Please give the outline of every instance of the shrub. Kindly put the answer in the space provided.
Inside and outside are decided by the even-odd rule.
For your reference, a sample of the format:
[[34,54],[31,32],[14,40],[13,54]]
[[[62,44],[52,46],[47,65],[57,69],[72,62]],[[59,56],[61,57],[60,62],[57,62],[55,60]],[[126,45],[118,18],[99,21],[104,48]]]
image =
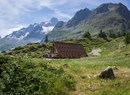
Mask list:
[[125,37],[125,41],[124,39],[126,45],[129,44],[130,44],[130,33],[126,33]]
[[73,79],[70,75],[66,74],[62,68],[56,68],[49,65],[42,63],[44,64],[35,65],[31,60],[27,60],[20,58],[19,59],[14,61],[10,64],[6,64],[2,65],[1,69],[2,71],[0,81],[0,95],[66,95],[69,90],[73,90],[74,88],[74,83]]
[[[110,32],[109,36],[110,38],[114,38],[115,39],[116,38],[116,34],[114,32]],[[118,31],[118,33],[119,33],[119,32]]]
[[85,35],[84,33],[83,38],[86,38],[91,39],[91,34],[89,32],[85,32]]
[[21,46],[17,47],[13,50],[22,50],[24,48]]
[[101,29],[98,35],[100,38],[106,38],[108,36],[104,33],[106,32],[103,32]]
[[0,64],[4,64],[9,62],[11,59],[9,56],[0,56]]

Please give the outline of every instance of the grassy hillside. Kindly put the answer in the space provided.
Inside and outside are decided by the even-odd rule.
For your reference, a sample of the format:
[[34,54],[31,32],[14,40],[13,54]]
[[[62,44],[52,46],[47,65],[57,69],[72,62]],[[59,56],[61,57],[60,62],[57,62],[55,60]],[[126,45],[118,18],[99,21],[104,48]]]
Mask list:
[[[5,51],[2,52],[6,55],[19,56],[21,56],[35,58],[43,58],[43,55],[49,53],[52,47],[53,42],[48,42],[50,43],[31,43],[27,45],[23,46],[20,46],[6,53]],[[102,44],[108,42],[102,39],[100,39],[96,38],[91,40],[87,39],[79,39],[71,40],[73,39],[69,40],[62,41],[64,42],[75,43],[82,44],[86,50],[86,52],[90,52],[91,51],[93,47],[100,47]]]
[[4,51],[2,52],[6,55],[19,56],[27,57],[36,58],[43,58],[43,55],[49,52],[50,52],[52,45],[52,43],[42,43],[44,44],[36,43],[31,43],[29,44],[28,44],[24,46],[20,46],[8,52]]
[[[15,49],[7,55],[11,54],[12,55],[11,59],[7,60],[9,59],[4,57],[6,61],[0,60],[0,63],[9,63],[7,64],[2,65],[1,70],[3,70],[2,75],[0,78],[0,88],[1,95],[9,95],[9,93],[15,93],[15,94],[12,95],[20,95],[16,93],[23,93],[22,95],[60,95],[114,95],[130,95],[130,45],[125,46],[124,42],[124,38],[118,38],[109,42],[108,42],[102,39],[96,39],[90,40],[86,39],[70,40],[65,42],[72,42],[79,43],[83,44],[87,52],[91,51],[93,47],[102,49],[101,50],[101,56],[95,57],[91,57],[76,59],[59,59],[55,60],[55,59],[52,60],[43,58],[39,58],[38,54],[34,56],[30,56],[30,59],[28,54],[34,52],[34,53],[41,52],[43,52],[39,54],[44,54],[47,49],[50,50],[52,43],[44,44],[29,44],[23,47],[19,47]],[[101,79],[96,77],[97,73],[98,74],[108,66],[115,66],[119,69],[114,71],[116,78],[117,79],[111,80]],[[23,54],[23,55],[18,54],[20,53],[19,52]],[[20,55],[19,56],[16,57],[16,55]]]

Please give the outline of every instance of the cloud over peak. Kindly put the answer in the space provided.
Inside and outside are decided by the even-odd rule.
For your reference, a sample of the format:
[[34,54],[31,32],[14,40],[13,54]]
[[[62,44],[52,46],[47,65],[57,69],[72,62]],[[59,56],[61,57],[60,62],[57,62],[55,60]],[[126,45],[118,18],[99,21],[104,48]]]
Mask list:
[[0,35],[3,36],[8,34],[10,32],[5,32],[5,31],[10,29],[11,28],[19,27],[21,25],[26,25],[37,22],[41,22],[49,20],[52,17],[56,17],[60,19],[61,20],[67,20],[71,18],[74,14],[77,11],[83,8],[87,8],[85,7],[92,9],[96,7],[102,3],[113,2],[113,3],[117,2],[121,2],[125,4],[129,7],[129,1],[127,0],[92,0],[0,0],[0,13],[1,11],[0,18]]

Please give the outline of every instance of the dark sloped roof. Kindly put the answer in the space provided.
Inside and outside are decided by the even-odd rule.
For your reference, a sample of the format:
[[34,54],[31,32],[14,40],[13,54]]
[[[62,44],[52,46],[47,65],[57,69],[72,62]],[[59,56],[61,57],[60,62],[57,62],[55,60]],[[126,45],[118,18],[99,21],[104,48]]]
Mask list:
[[70,43],[56,42],[55,41],[54,46],[59,54],[67,54],[65,53],[69,54],[72,53],[70,54],[75,54],[86,55],[85,49],[84,49],[83,45],[80,44]]

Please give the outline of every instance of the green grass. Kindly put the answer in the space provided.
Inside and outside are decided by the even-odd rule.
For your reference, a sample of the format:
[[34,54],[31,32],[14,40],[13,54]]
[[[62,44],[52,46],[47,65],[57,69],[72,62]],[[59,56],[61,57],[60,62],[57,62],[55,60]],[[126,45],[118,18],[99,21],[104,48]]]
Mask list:
[[[73,76],[76,83],[76,89],[75,91],[71,91],[70,90],[69,95],[74,95],[78,94],[85,95],[129,95],[130,91],[130,59],[129,57],[121,58],[108,58],[97,57],[93,58],[89,58],[73,59],[64,59],[54,60],[36,59],[31,59],[35,62],[38,62],[38,64],[43,62],[47,62],[48,64],[57,68],[63,67],[64,71],[67,73],[68,73]],[[115,66],[119,69],[116,71],[114,71],[116,78],[115,80],[106,80],[100,79],[96,77],[95,76],[107,67],[109,66]],[[69,67],[64,67],[64,64],[67,64],[68,66]]]
[[50,52],[52,45],[52,43],[42,43],[44,44],[36,43],[31,43],[24,46],[21,46],[17,47],[9,52],[5,53],[7,52],[4,52],[5,55],[20,56],[20,57],[23,56],[21,57],[25,56],[23,57],[27,56],[25,57],[36,58],[42,58],[44,54],[48,54],[46,53]]
[[[130,45],[128,45],[126,46],[123,41],[125,39],[123,38],[119,38],[109,42],[105,42],[100,44],[100,42],[90,42],[85,43],[85,39],[81,41],[82,40],[79,40],[83,45],[87,47],[92,46],[97,46],[97,48],[101,48],[102,50],[101,54],[103,56],[86,58],[76,59],[67,59],[51,60],[47,60],[43,59],[43,60],[39,59],[32,59],[40,63],[44,60],[45,62],[46,61],[51,65],[59,68],[64,66],[64,64],[68,64],[68,66],[67,68],[63,67],[65,71],[73,76],[76,82],[76,90],[69,93],[69,95],[74,95],[78,94],[85,95],[129,95],[130,93],[130,50]],[[115,66],[119,69],[116,71],[114,71],[116,78],[115,80],[105,80],[97,78],[95,76],[107,67],[109,66]],[[76,41],[77,43],[79,42],[77,41]],[[98,45],[95,45],[96,44]],[[91,50],[91,47],[90,48]]]
[[[87,39],[69,40],[65,42],[72,42],[79,43],[83,44],[87,52],[91,51],[92,47],[100,48],[102,49],[101,56],[95,57],[91,57],[75,59],[55,59],[51,60],[43,58],[35,57],[23,56],[22,58],[20,57],[16,57],[16,56],[12,54],[14,60],[10,59],[4,57],[4,59],[0,61],[1,62],[8,63],[6,62],[11,62],[11,64],[4,64],[2,68],[6,71],[10,70],[11,73],[4,72],[2,75],[3,75],[0,79],[1,92],[4,92],[0,95],[8,95],[11,93],[19,93],[23,88],[27,92],[26,95],[66,95],[64,94],[71,95],[130,95],[130,45],[125,46],[124,41],[123,43],[124,38],[118,38],[107,43],[105,40],[101,39],[97,39],[89,40]],[[115,66],[119,69],[114,71],[116,78],[117,79],[111,80],[101,79],[96,77],[96,75],[100,73],[103,70],[109,66]],[[21,51],[25,49],[25,48],[31,52],[33,52],[28,48],[31,46],[35,47],[39,47],[39,44],[31,44],[33,45],[28,45],[24,47],[17,48],[12,52]],[[14,67],[19,67],[21,71],[19,72],[21,73],[14,72]],[[13,87],[14,83],[16,80],[21,86],[18,85],[17,88]],[[21,81],[20,77],[21,79],[25,73],[26,77],[23,81]],[[20,83],[26,83],[27,79],[29,84],[24,86]],[[32,82],[30,78],[39,80],[34,82]],[[38,48],[38,51],[42,50],[45,46],[41,48]],[[47,82],[46,86],[43,86],[44,82],[46,83]],[[34,87],[36,86],[40,87],[37,89]],[[47,45],[47,46],[51,47],[51,44]],[[5,87],[9,86],[10,88],[5,88]],[[9,85],[11,81],[11,86],[10,87]],[[25,95],[24,91],[22,95]],[[14,90],[9,89],[12,88]],[[7,60],[9,61],[4,61]],[[4,93],[7,92],[6,94]]]

